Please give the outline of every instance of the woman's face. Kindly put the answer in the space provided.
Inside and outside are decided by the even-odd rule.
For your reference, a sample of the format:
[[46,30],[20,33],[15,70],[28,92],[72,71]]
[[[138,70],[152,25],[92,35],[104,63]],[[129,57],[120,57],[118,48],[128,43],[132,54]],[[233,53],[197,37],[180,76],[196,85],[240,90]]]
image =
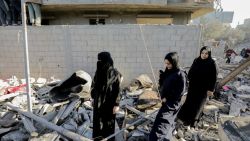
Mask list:
[[164,60],[165,64],[165,67],[169,70],[173,68],[172,64],[166,59]]
[[202,51],[200,57],[201,55],[201,59],[207,59],[209,55],[208,53],[208,49],[207,51],[206,49]]

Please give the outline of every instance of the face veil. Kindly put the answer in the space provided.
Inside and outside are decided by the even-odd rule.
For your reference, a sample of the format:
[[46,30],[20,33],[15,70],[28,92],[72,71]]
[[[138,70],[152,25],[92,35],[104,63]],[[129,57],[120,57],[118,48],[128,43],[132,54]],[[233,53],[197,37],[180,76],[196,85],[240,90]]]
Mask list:
[[111,56],[109,52],[102,52],[98,54],[97,70],[96,71],[94,81],[95,81],[95,85],[97,88],[101,88],[102,90],[102,88],[106,83],[107,85],[107,74],[109,69],[113,68],[113,58],[112,60]]

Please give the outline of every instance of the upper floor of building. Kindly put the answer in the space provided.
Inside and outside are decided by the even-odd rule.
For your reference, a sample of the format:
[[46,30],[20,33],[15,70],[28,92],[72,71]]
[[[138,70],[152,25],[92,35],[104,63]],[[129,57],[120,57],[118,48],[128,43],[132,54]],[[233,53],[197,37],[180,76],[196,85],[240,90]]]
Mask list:
[[49,25],[58,25],[67,24],[71,25],[94,24],[174,24],[179,25],[188,24],[191,19],[201,16],[214,10],[214,0],[27,0],[27,1],[41,4],[42,24]]

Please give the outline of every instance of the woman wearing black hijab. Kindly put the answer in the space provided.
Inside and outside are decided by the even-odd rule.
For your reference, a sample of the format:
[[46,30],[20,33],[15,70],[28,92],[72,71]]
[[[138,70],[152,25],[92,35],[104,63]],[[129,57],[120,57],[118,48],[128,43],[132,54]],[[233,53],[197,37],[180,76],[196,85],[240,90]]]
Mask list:
[[186,100],[179,113],[178,114],[178,119],[179,119],[187,126],[195,127],[198,122],[202,112],[208,96],[212,96],[214,90],[217,77],[217,71],[215,62],[211,57],[211,49],[205,46],[201,48],[199,57],[195,59],[188,73],[189,85],[188,92]]
[[[119,109],[119,95],[120,89],[121,75],[113,66],[113,61],[109,52],[102,52],[98,54],[98,56],[97,69],[94,78],[93,84],[93,88],[91,92],[91,97],[92,97],[94,101],[93,122],[93,139],[96,141],[102,140],[102,139],[111,135],[114,133],[115,125],[115,114]],[[114,138],[113,138],[108,141],[114,140]]]
[[152,141],[167,141],[171,140],[172,136],[172,132],[174,128],[174,121],[178,112],[179,111],[181,98],[184,93],[186,81],[184,72],[180,70],[178,62],[178,56],[176,52],[172,52],[167,54],[164,61],[166,66],[166,70],[160,75],[160,81],[159,79],[161,91],[162,106],[159,111],[157,115],[153,126],[149,136],[149,140]]

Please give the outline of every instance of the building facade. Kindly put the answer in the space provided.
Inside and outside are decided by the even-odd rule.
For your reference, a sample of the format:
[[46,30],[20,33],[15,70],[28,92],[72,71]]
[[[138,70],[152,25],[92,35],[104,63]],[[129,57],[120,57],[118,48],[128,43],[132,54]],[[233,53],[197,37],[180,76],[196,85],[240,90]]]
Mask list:
[[208,0],[43,0],[42,4],[43,24],[50,25],[77,25],[116,24],[168,24],[183,25],[188,24],[191,19],[202,15],[209,12],[213,11],[213,2]]
[[[110,0],[41,0],[42,26],[38,27],[34,26],[28,26],[28,39],[31,77],[37,78],[40,77],[49,78],[53,76],[57,78],[63,79],[70,75],[77,70],[81,69],[87,72],[93,77],[96,69],[97,53],[103,51],[110,51],[114,59],[115,66],[123,75],[125,84],[134,78],[141,74],[148,74],[153,79],[153,74],[151,69],[150,62],[152,63],[153,71],[157,79],[159,70],[164,68],[164,56],[171,51],[175,51],[179,53],[181,65],[188,68],[192,63],[193,59],[197,56],[200,49],[201,30],[199,26],[187,26],[191,18],[211,10],[213,3],[194,0]],[[0,79],[8,78],[12,75],[16,75],[19,78],[24,78],[24,43],[23,30],[22,26],[10,26],[6,27],[0,27],[0,60],[3,60],[0,64]]]

